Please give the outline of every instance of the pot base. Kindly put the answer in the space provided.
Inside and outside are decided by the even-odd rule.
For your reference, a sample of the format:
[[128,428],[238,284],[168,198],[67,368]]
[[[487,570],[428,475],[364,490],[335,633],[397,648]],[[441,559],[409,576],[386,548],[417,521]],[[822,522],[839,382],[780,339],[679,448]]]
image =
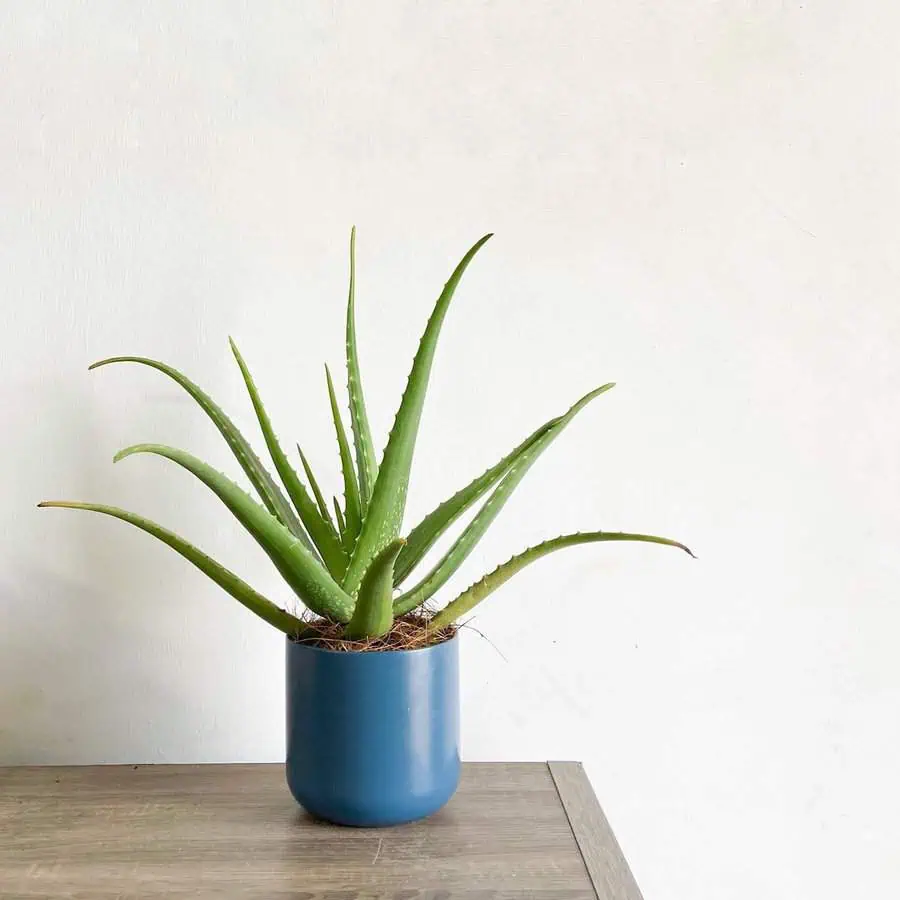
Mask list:
[[341,797],[330,791],[314,793],[297,789],[292,782],[289,765],[286,769],[288,786],[294,798],[301,807],[314,818],[342,826],[366,828],[388,827],[420,820],[436,813],[448,803],[458,787],[458,776],[454,781],[428,793],[415,795],[384,795],[362,798],[358,795]]

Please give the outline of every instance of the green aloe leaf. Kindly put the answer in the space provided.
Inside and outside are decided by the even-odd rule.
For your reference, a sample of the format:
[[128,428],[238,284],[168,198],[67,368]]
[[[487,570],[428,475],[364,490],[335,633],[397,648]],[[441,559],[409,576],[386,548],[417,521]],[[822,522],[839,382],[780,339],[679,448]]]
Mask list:
[[122,509],[105,505],[64,501],[46,501],[37,505],[43,508],[62,508],[86,510],[110,516],[129,523],[162,541],[190,562],[238,601],[265,621],[288,635],[296,637],[304,631],[306,626],[300,619],[285,611],[259,593],[228,569],[176,534],[152,521]]
[[411,466],[423,405],[440,330],[453,295],[465,271],[478,251],[492,235],[488,234],[480,239],[466,254],[451,275],[436,303],[419,344],[404,393],[392,427],[362,529],[344,579],[344,588],[351,596],[356,594],[364,573],[375,556],[399,534],[405,508]]
[[316,507],[282,449],[248,367],[233,339],[229,338],[230,347],[239,367],[258,420],[264,439],[276,469],[305,527],[316,546],[329,572],[337,579],[341,579],[346,571],[348,556],[328,522]]
[[330,403],[338,444],[344,484],[346,525],[344,533],[344,547],[349,553],[359,534],[362,523],[360,503],[359,488],[347,436],[340,413],[330,372],[326,364],[326,376]]
[[193,398],[212,421],[222,435],[268,510],[312,551],[313,547],[289,503],[250,445],[232,421],[207,393],[178,370],[164,363],[152,359],[135,356],[122,356],[103,359],[89,366],[89,371],[113,363],[129,362],[136,363],[156,369],[171,378]]
[[505,457],[433,510],[408,534],[406,544],[394,567],[395,588],[401,584],[445,531],[469,508],[503,477],[529,447],[559,420],[554,418],[537,429]]
[[543,542],[513,557],[464,591],[430,621],[429,628],[440,629],[451,624],[474,607],[525,567],[551,553],[566,547],[598,542],[645,542],[675,547],[694,555],[686,545],[667,538],[641,534],[599,531],[565,535]]
[[346,347],[348,386],[348,394],[350,403],[351,421],[359,478],[359,488],[361,512],[365,514],[377,476],[378,469],[372,437],[364,400],[358,356],[355,317],[355,295],[356,269],[355,258],[356,230],[354,226],[351,231],[350,246],[350,277],[346,321]]
[[334,532],[335,526],[317,481],[306,457],[298,443],[297,448],[305,474],[312,490],[320,513],[322,517]]
[[487,530],[531,466],[546,448],[591,400],[611,389],[615,384],[609,383],[586,394],[523,452],[485,503],[447,552],[428,574],[413,588],[394,600],[395,615],[400,615],[408,612],[426,601],[453,575]]
[[376,556],[363,578],[353,616],[346,628],[346,637],[353,639],[376,638],[390,631],[393,623],[392,593],[393,577],[393,565],[404,543],[403,538],[397,538]]
[[170,459],[193,474],[216,494],[268,555],[291,588],[312,611],[324,617],[341,622],[349,621],[354,604],[305,545],[262,506],[254,500],[239,486],[225,476],[187,452],[157,444],[140,444],[122,450],[114,458],[116,462],[137,453],[151,453]]
[[342,511],[337,497],[333,497],[333,502],[336,520],[339,531],[343,536],[346,530],[346,525]]

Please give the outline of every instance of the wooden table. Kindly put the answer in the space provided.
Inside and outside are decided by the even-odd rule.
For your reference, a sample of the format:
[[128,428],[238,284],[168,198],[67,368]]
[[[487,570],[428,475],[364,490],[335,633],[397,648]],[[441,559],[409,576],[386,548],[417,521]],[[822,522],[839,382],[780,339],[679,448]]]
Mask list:
[[295,805],[284,782],[282,765],[129,766],[0,768],[0,896],[6,900],[65,897],[71,900],[139,900],[143,898],[239,898],[243,900],[585,900],[640,900],[641,896],[579,763],[467,763],[458,793],[445,809],[424,822],[387,829],[347,829],[315,822]]

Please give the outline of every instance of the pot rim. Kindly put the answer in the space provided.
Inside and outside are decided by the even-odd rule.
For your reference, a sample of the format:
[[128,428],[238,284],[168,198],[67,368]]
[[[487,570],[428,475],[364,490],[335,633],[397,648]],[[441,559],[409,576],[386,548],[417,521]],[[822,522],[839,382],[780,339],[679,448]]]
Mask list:
[[458,628],[451,637],[438,643],[423,647],[410,649],[368,650],[335,650],[303,643],[293,639],[290,635],[286,635],[286,641],[288,648],[294,648],[309,651],[340,656],[358,657],[367,656],[383,656],[419,654],[437,650],[445,645],[452,644],[457,641],[459,632]]

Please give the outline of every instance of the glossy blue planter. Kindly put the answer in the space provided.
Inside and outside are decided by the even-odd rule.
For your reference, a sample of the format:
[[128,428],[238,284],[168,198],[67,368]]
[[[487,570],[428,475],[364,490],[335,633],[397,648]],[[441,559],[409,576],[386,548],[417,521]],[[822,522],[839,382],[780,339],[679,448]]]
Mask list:
[[408,651],[336,652],[287,641],[287,782],[294,797],[311,815],[337,823],[354,826],[386,826],[419,819],[440,809],[455,792],[460,775],[459,735],[458,639],[423,649]]

